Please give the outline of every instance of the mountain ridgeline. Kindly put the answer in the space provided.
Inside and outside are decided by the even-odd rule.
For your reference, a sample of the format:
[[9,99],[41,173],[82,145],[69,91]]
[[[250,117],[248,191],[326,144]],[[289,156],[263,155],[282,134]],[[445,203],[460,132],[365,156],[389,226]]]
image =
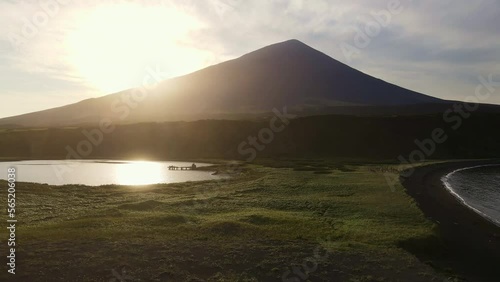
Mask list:
[[404,160],[428,158],[475,158],[500,157],[500,134],[493,130],[500,122],[500,107],[482,104],[473,109],[462,103],[442,100],[411,91],[372,77],[343,64],[295,39],[263,48],[238,58],[184,76],[163,81],[139,100],[133,100],[140,91],[130,90],[53,109],[0,120],[0,157],[44,159],[75,158],[135,158],[158,159],[216,158],[252,160],[256,158],[278,157],[291,158],[342,158]]
[[85,100],[75,104],[0,120],[0,127],[53,127],[95,124],[105,118],[117,123],[155,122],[174,121],[191,121],[205,119],[247,119],[261,116],[271,112],[274,107],[280,109],[285,106],[290,110],[302,116],[322,114],[399,114],[408,113],[407,105],[412,107],[411,113],[426,113],[439,111],[446,103],[442,100],[411,91],[370,76],[352,68],[296,40],[291,40],[269,46],[247,54],[239,58],[212,66],[187,75],[163,81],[155,88],[144,93],[137,92],[133,95],[131,89],[99,98]]

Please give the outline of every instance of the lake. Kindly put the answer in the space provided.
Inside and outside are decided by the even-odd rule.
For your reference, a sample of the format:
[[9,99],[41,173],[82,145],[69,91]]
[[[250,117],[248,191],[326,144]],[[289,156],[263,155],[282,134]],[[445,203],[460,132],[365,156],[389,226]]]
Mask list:
[[[16,168],[16,177],[18,182],[24,182],[43,183],[54,185],[81,184],[90,186],[111,185],[109,184],[124,185],[145,185],[163,183],[173,183],[191,181],[214,180],[223,178],[220,176],[212,175],[213,171],[203,171],[193,170],[175,171],[167,169],[170,166],[191,166],[192,162],[156,161],[127,161],[105,160],[29,160],[31,161],[0,162],[0,179],[7,179],[7,170],[10,166]],[[205,163],[196,163],[196,167],[203,167],[212,165]]]

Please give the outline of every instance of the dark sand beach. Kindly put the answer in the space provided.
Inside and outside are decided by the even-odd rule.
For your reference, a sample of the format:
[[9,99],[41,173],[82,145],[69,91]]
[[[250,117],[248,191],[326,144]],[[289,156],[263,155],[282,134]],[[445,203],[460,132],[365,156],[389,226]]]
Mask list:
[[[428,165],[415,169],[413,173],[403,172],[401,180],[409,195],[413,197],[425,215],[437,223],[443,244],[436,244],[436,249],[432,254],[421,252],[417,249],[412,251],[423,260],[431,260],[438,263],[440,267],[451,268],[460,274],[469,281],[497,281],[500,276],[500,228],[488,220],[484,218],[463,204],[445,188],[441,180],[443,176],[457,169],[467,167],[489,164],[496,164],[500,161],[489,160],[491,161],[466,161]],[[422,241],[422,247],[429,248],[435,243]]]

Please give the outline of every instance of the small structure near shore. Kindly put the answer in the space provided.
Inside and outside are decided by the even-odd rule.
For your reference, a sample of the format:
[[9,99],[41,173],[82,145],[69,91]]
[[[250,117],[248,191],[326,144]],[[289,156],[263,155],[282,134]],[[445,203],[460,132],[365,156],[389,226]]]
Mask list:
[[197,168],[196,164],[193,163],[191,166],[179,167],[181,166],[173,166],[173,165],[168,167],[169,170],[196,170]]

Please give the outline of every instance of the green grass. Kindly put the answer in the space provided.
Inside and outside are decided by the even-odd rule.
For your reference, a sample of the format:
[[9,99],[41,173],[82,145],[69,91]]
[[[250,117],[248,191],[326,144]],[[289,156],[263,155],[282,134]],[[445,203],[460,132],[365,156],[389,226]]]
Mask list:
[[[421,262],[400,246],[414,242],[426,242],[436,237],[433,224],[426,219],[400,185],[393,193],[388,186],[382,171],[397,173],[397,166],[388,164],[342,164],[311,160],[290,160],[283,162],[265,162],[259,165],[247,165],[242,173],[228,180],[180,183],[139,187],[114,186],[92,187],[71,185],[59,187],[36,184],[18,184],[17,197],[19,226],[17,233],[19,244],[19,277],[27,281],[34,278],[51,277],[52,281],[110,281],[112,269],[126,268],[135,281],[257,281],[280,281],[285,271],[313,256],[317,247],[329,251],[328,259],[317,262],[319,266],[307,277],[312,281],[330,281],[331,277],[347,281],[397,281],[414,280],[429,281],[438,277],[431,268]],[[0,236],[5,239],[7,235],[2,227]],[[5,189],[1,188],[1,197],[5,199]],[[295,169],[304,167],[313,168],[309,170]],[[5,187],[7,182],[1,181],[0,186]],[[313,173],[319,170],[330,173]]]

